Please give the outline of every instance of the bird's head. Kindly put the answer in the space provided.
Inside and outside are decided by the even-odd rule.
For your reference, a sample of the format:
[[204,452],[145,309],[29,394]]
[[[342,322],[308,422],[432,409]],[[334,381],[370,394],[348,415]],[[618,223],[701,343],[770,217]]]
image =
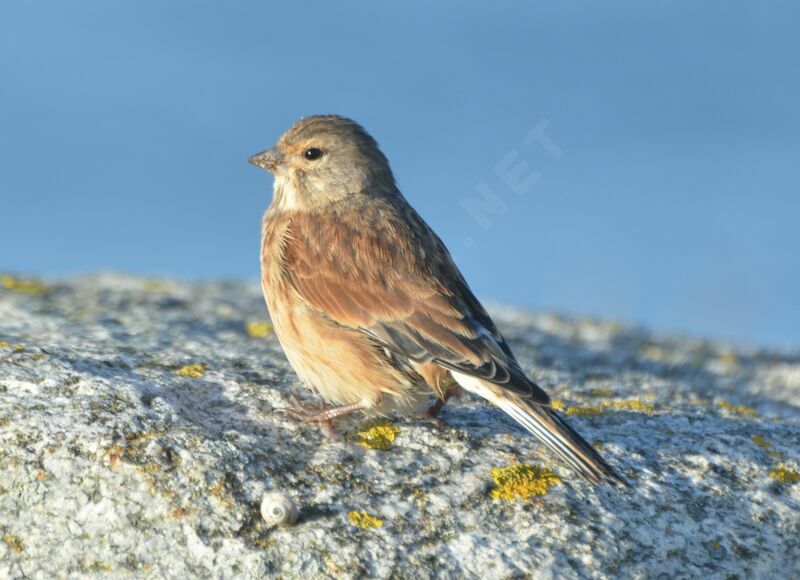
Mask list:
[[397,191],[389,163],[374,139],[356,122],[340,116],[327,115],[303,118],[292,126],[279,140],[275,146],[250,158],[251,163],[272,173],[275,177],[275,204],[284,209],[302,209],[325,205],[355,195],[395,195]]

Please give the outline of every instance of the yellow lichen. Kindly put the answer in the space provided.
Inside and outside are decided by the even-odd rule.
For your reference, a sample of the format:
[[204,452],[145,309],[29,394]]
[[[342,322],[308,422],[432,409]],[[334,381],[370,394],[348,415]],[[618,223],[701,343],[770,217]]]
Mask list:
[[257,338],[262,338],[270,335],[273,331],[273,325],[268,322],[249,321],[245,323],[245,331],[250,337]]
[[737,365],[739,361],[735,354],[729,351],[726,351],[719,354],[718,360],[725,365],[732,366]]
[[766,439],[759,435],[754,435],[750,438],[756,445],[764,449],[768,449],[772,446]]
[[773,478],[782,483],[791,484],[800,482],[800,473],[797,471],[782,464],[777,468],[769,472],[768,475]]
[[4,340],[0,340],[0,347],[4,347],[11,348],[18,352],[22,352],[25,351],[25,347],[23,345],[17,344],[16,345]]
[[590,416],[597,415],[602,413],[602,409],[597,406],[586,406],[578,407],[572,406],[567,408],[564,412],[566,415],[585,416]]
[[526,499],[534,495],[545,495],[551,486],[561,483],[562,479],[549,468],[536,465],[518,464],[513,466],[492,469],[491,475],[497,486],[490,494],[493,499],[501,499],[505,501],[512,502],[518,499]]
[[356,443],[370,449],[387,450],[391,448],[391,444],[400,430],[390,422],[386,421],[366,424],[357,435]]
[[647,412],[652,412],[656,409],[654,406],[635,399],[634,400],[612,401],[607,401],[602,403],[602,407],[623,410]]
[[42,294],[48,290],[47,286],[36,281],[28,279],[22,279],[7,275],[0,277],[0,286],[8,290],[15,292],[33,294]]
[[10,549],[18,553],[22,553],[24,550],[24,542],[20,537],[8,532],[3,535],[3,539]]
[[112,567],[109,563],[101,561],[97,561],[92,564],[89,568],[92,572],[108,572],[112,571]]
[[204,376],[205,372],[208,367],[203,364],[190,364],[182,367],[175,372],[177,375],[189,378],[198,378]]
[[354,526],[366,529],[375,528],[379,528],[383,526],[383,521],[380,519],[370,515],[366,512],[352,511],[348,515],[348,521]]
[[657,361],[665,361],[668,357],[668,353],[663,349],[654,345],[650,345],[645,347],[641,350],[641,354],[645,357],[652,360]]
[[565,405],[564,401],[556,399],[551,400],[551,405],[552,409],[560,411],[561,410],[565,407]]
[[754,417],[759,416],[756,410],[750,407],[743,405],[735,405],[724,400],[720,400],[717,405],[724,410],[732,413]]
[[157,293],[164,292],[172,288],[172,287],[167,281],[155,279],[147,279],[142,281],[141,288],[144,291],[149,292],[153,292]]
[[614,396],[614,391],[610,389],[599,388],[595,388],[589,390],[586,394],[587,396],[595,398],[603,398],[610,397]]

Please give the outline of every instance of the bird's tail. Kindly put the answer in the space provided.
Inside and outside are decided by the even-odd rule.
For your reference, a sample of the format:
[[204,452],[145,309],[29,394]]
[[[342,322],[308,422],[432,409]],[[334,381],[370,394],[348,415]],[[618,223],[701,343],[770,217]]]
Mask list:
[[476,378],[454,372],[453,376],[462,387],[488,400],[502,409],[584,477],[593,483],[609,482],[630,487],[627,481],[614,470],[585,439],[584,439],[553,409],[533,403],[528,403],[515,394],[508,392],[497,386]]

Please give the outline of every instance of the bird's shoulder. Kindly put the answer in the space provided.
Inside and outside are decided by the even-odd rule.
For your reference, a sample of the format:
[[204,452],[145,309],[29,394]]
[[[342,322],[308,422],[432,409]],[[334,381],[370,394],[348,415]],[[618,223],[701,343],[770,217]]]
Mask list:
[[316,211],[299,211],[275,220],[274,227],[283,231],[280,246],[281,270],[299,298],[337,322],[363,328],[412,318],[421,324],[436,323],[461,336],[475,338],[482,332],[493,335],[504,348],[505,344],[486,311],[471,291],[443,243],[410,205],[402,199],[358,197],[346,203],[340,202]]
[[444,246],[427,225],[408,204],[388,199],[357,199],[334,203],[327,207],[270,218],[267,226],[268,230],[285,232],[286,244],[284,255],[287,268],[312,269],[323,275],[327,272],[318,268],[326,266],[332,269],[332,273],[345,278],[371,276],[386,281],[394,276],[435,282],[437,275],[453,266]]

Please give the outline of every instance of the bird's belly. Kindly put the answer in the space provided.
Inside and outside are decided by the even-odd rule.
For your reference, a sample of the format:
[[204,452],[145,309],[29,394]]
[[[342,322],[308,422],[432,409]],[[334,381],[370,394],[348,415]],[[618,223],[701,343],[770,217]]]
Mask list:
[[374,345],[360,332],[338,326],[304,306],[284,301],[267,290],[267,301],[276,334],[291,366],[302,380],[329,402],[339,405],[351,404],[366,401],[370,407],[376,407],[381,410],[391,410],[410,405],[417,406],[419,395],[419,386],[406,374],[393,367],[385,353]]

